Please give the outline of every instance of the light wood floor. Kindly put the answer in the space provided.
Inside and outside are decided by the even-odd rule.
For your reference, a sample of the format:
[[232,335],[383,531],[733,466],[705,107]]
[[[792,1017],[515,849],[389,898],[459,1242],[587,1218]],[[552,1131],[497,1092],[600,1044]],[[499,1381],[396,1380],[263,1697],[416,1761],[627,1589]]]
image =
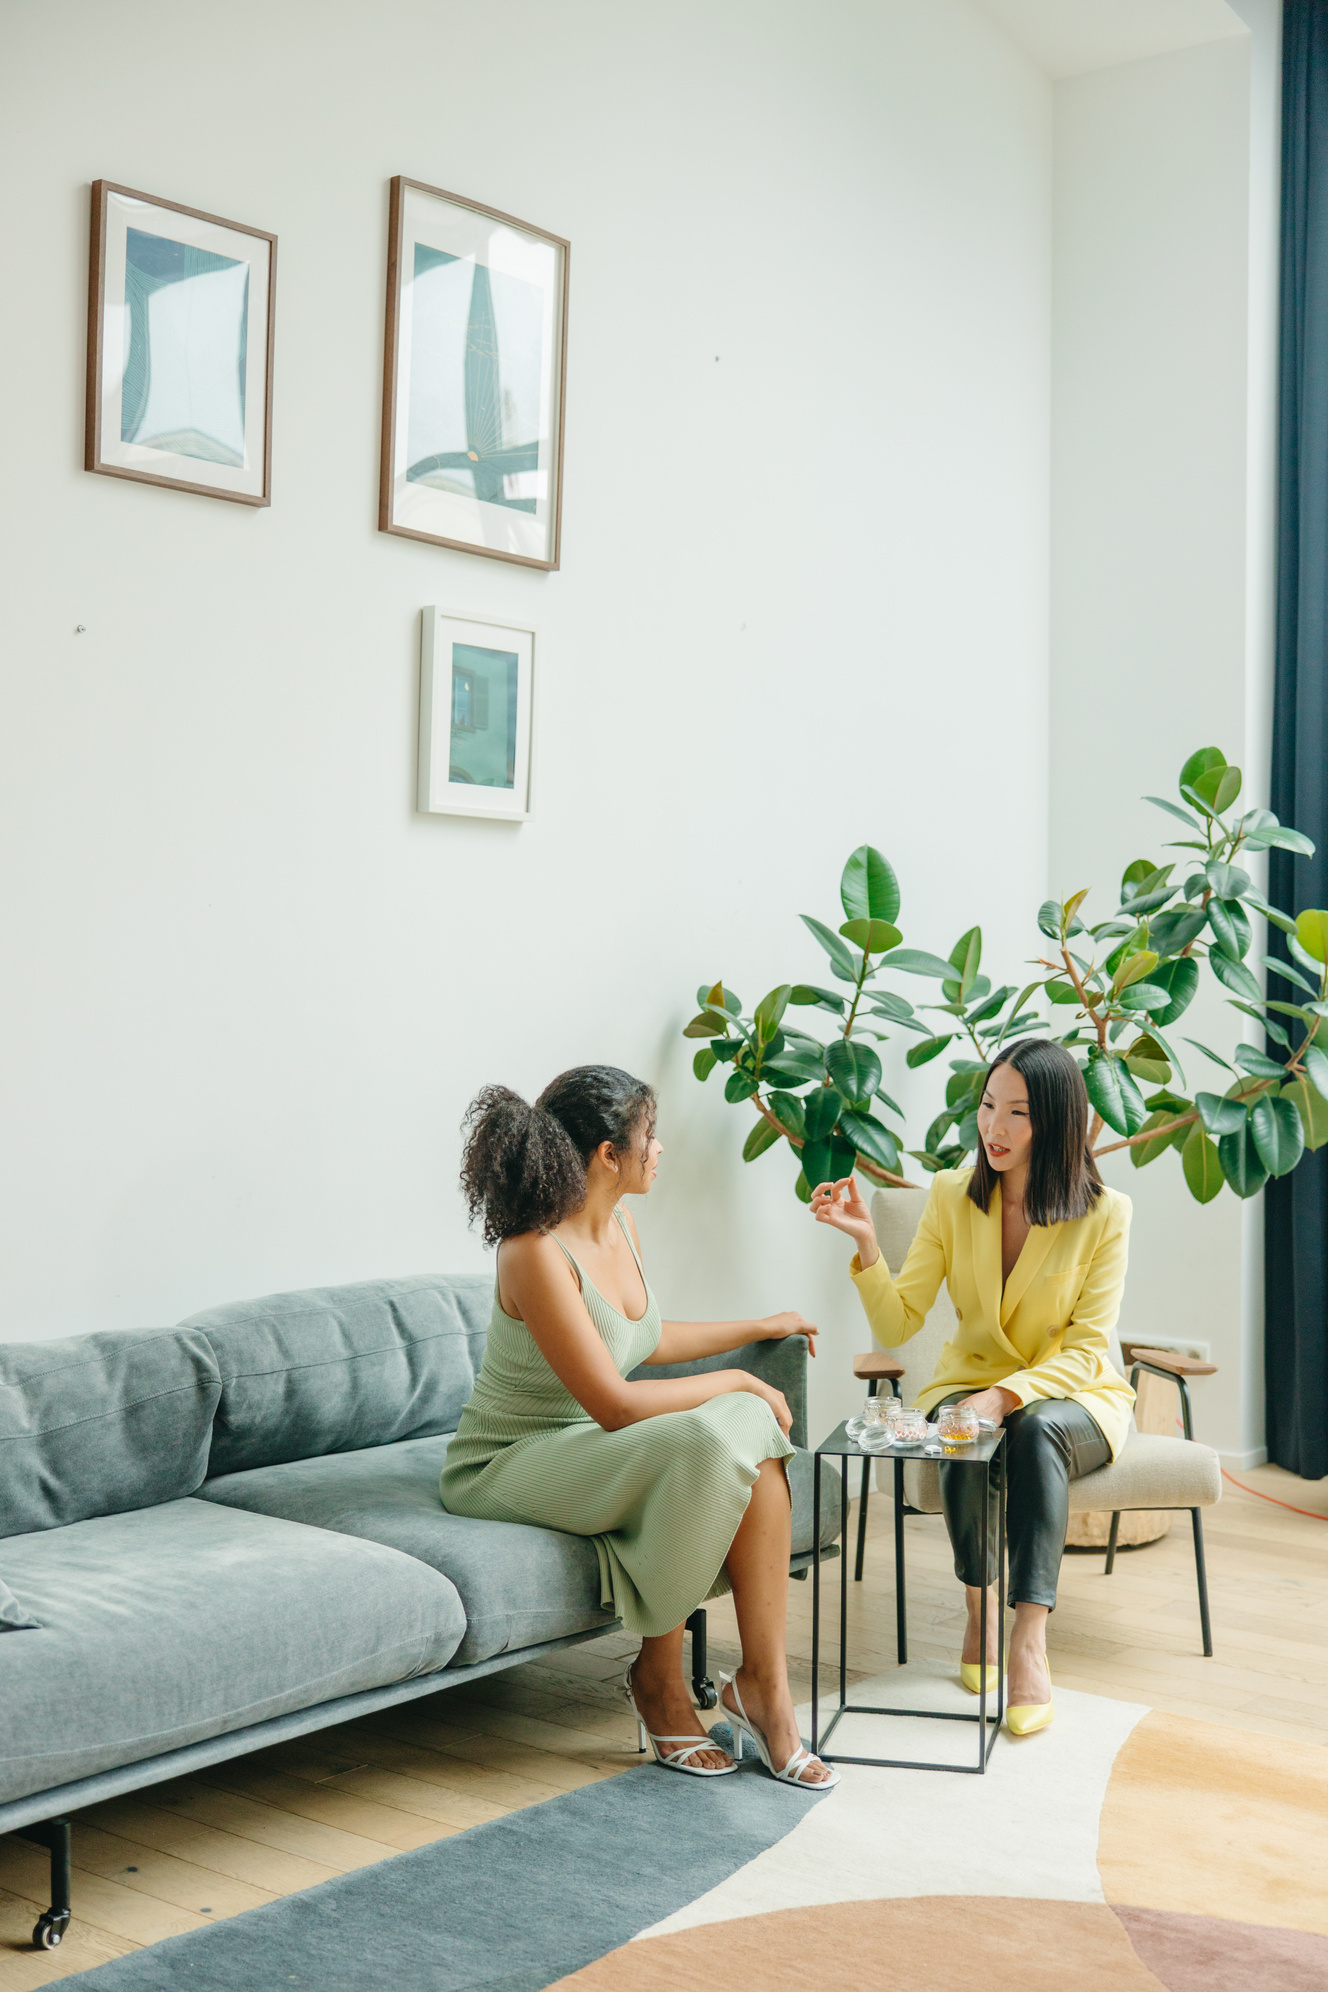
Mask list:
[[[605,1777],[638,1762],[634,1729],[616,1685],[636,1642],[612,1635],[478,1683],[89,1809],[75,1820],[74,1925],[58,1953],[38,1954],[27,1947],[33,1922],[48,1898],[45,1852],[15,1836],[0,1839],[0,1992],[35,1986]],[[1113,1578],[1104,1578],[1101,1554],[1067,1554],[1050,1639],[1057,1684],[1224,1724],[1328,1746],[1328,1487],[1263,1467],[1239,1478],[1324,1520],[1294,1514],[1227,1485],[1223,1503],[1205,1517],[1216,1658],[1201,1654],[1188,1518],[1180,1518],[1165,1541],[1120,1554]],[[963,1610],[940,1520],[907,1520],[911,1652],[918,1657],[954,1658]],[[855,1678],[894,1666],[891,1513],[888,1498],[872,1500],[865,1581],[852,1589],[850,1647]],[[792,1585],[791,1665],[798,1698],[809,1694],[810,1583]],[[710,1609],[711,1673],[737,1659],[731,1607],[724,1600]]]

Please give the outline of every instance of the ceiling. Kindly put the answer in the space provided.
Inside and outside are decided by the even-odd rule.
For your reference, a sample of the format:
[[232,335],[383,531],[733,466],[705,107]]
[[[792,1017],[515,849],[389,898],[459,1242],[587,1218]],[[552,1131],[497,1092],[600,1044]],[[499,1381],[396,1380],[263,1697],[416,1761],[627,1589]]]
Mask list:
[[978,7],[1053,77],[1072,76],[1246,32],[1246,25],[1226,0],[975,0]]

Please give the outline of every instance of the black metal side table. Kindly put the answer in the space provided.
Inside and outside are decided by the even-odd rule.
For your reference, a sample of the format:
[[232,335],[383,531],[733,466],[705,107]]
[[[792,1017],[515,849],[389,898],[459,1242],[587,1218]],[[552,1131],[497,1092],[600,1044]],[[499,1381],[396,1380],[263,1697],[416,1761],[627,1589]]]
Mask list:
[[[820,1610],[821,1595],[820,1542],[823,1458],[840,1458],[841,1542],[848,1540],[848,1461],[887,1458],[902,1459],[932,1457],[919,1446],[866,1450],[848,1435],[843,1423],[818,1447],[814,1456],[814,1526],[812,1666],[813,1682],[811,1749],[826,1762],[847,1762],[883,1768],[903,1768],[984,1774],[1005,1712],[1004,1617],[1006,1598],[1005,1517],[1005,1475],[999,1476],[997,1540],[998,1582],[998,1658],[995,1714],[988,1715],[987,1668],[983,1665],[977,1713],[853,1704],[848,1701],[847,1661],[848,1556],[840,1558],[839,1704],[821,1736],[819,1725]],[[825,1748],[844,1715],[899,1716],[977,1724],[978,1728],[975,1763],[940,1763],[835,1754]],[[961,1470],[981,1473],[984,1480],[981,1551],[984,1570],[989,1556],[989,1498],[991,1467],[1004,1442],[1004,1429],[984,1433],[974,1442],[944,1456],[944,1462]],[[980,1611],[980,1648],[986,1656],[987,1592],[984,1586]]]

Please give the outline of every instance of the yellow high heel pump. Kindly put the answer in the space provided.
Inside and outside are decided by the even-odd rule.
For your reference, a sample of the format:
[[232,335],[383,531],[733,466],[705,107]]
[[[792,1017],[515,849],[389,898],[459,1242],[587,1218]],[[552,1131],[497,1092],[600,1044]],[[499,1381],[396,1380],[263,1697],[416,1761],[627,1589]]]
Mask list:
[[[1054,1719],[1054,1700],[1049,1694],[1049,1701],[1045,1704],[1008,1706],[1006,1710],[1006,1726],[1011,1735],[1019,1737],[1028,1736],[1049,1726]],[[1049,1690],[1051,1681],[1049,1663],[1047,1663]]]
[[[980,1695],[982,1691],[982,1684],[980,1663],[960,1662],[960,1677],[962,1685],[972,1694]],[[995,1663],[988,1663],[986,1667],[986,1686],[988,1695],[995,1695],[997,1688],[998,1671]]]

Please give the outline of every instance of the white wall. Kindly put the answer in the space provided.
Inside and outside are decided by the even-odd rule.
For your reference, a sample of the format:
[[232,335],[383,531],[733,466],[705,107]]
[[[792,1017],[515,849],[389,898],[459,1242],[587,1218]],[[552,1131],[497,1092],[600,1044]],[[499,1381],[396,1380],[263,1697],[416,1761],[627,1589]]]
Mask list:
[[[981,917],[1001,958],[1018,963],[1044,878],[1051,85],[964,0],[674,4],[662,12],[595,0],[189,7],[149,0],[10,0],[0,20],[0,114],[12,286],[0,330],[9,395],[0,535],[7,567],[0,778],[6,877],[0,1337],[173,1320],[208,1303],[284,1287],[484,1263],[455,1191],[460,1114],[485,1079],[535,1090],[567,1063],[608,1058],[661,1084],[666,1166],[641,1224],[665,1306],[680,1315],[800,1308],[828,1325],[813,1423],[847,1407],[847,1353],[867,1343],[836,1239],[809,1230],[782,1156],[742,1169],[746,1118],[694,1084],[680,1031],[698,981],[724,973],[746,999],[821,962],[796,913],[831,915],[843,856],[869,838],[900,866],[907,938],[932,947]],[[396,171],[479,198],[572,239],[564,568],[546,577],[374,531],[387,180]],[[87,187],[100,175],[279,234],[274,503],[266,512],[86,475],[81,468]],[[418,611],[429,603],[539,621],[544,649],[537,820],[522,828],[412,815]],[[1000,852],[974,863],[974,805],[1000,809]]]
[[[1215,743],[1247,770],[1247,800],[1266,804],[1271,613],[1272,285],[1275,280],[1277,15],[1269,0],[1245,0],[1250,34],[1061,82],[1056,86],[1050,847],[1052,889],[1066,893],[1093,882],[1098,918],[1113,910],[1112,890],[1130,859],[1162,852],[1169,820],[1138,798],[1144,791],[1173,797],[1180,763],[1195,746]],[[1204,1209],[1192,1202],[1172,1156],[1137,1172],[1121,1157],[1108,1177],[1135,1198],[1132,1264],[1122,1328],[1140,1335],[1190,1335],[1209,1341],[1222,1373],[1198,1397],[1201,1435],[1246,1463],[1262,1456],[1261,1212],[1224,1193]],[[1243,1031],[1240,1016],[1206,993],[1177,1029],[1228,1051]],[[1191,1087],[1218,1073],[1192,1052]]]

